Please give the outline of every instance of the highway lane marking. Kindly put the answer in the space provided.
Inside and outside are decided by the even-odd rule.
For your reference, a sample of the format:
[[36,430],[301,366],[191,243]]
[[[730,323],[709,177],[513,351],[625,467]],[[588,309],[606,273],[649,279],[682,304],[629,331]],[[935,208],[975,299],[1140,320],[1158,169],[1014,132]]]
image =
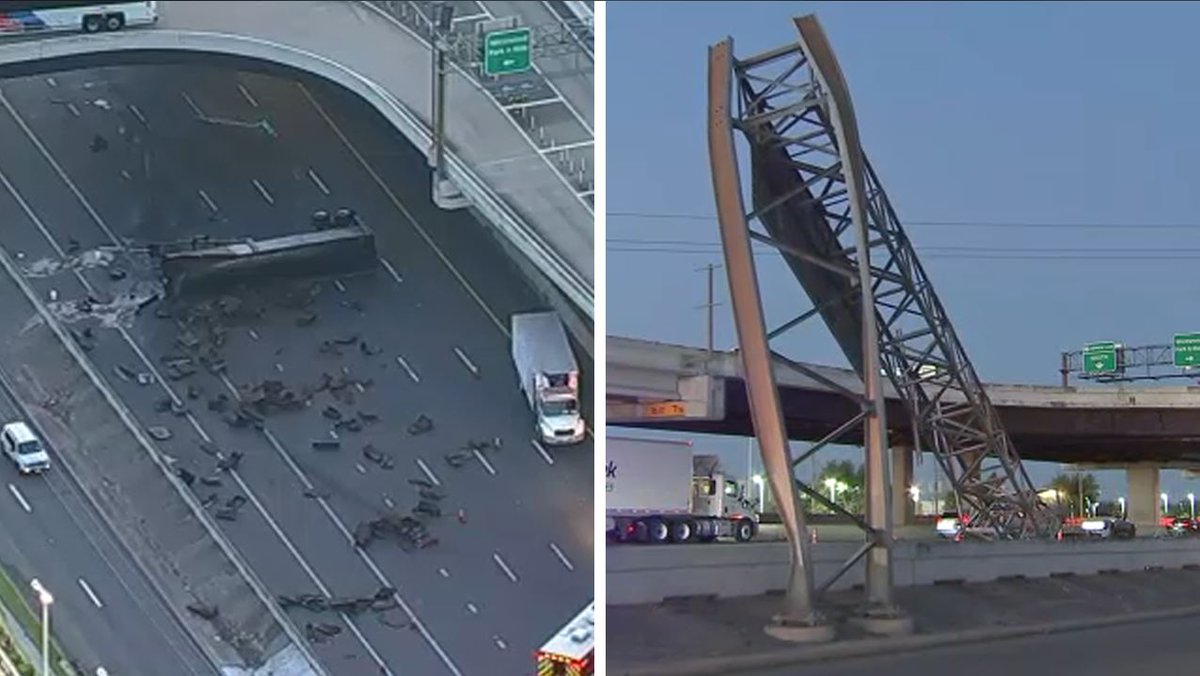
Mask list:
[[479,369],[470,359],[462,349],[456,346],[453,349],[455,353],[463,364],[475,377],[479,377]]
[[346,286],[342,282],[341,280],[334,280],[334,285],[340,292],[345,293],[347,290]]
[[64,259],[66,256],[65,251],[60,247],[55,239],[51,235],[43,222],[36,214],[4,173],[0,170],[0,181],[8,192],[14,199],[23,212],[28,216],[35,226],[46,239],[59,257]]
[[574,566],[564,553],[554,542],[550,542],[549,547],[568,571],[574,571]]
[[360,463],[355,463],[356,472],[357,470],[360,474],[365,475],[367,472],[366,468]]
[[532,439],[531,444],[537,451],[544,461],[549,465],[554,465],[554,460],[538,440]]
[[471,602],[467,602],[465,606],[468,612],[472,614],[478,614],[478,608],[475,604]]
[[127,171],[129,170],[122,169],[120,172],[121,177],[126,180],[131,180],[132,178],[131,174]]
[[66,105],[67,109],[71,112],[74,117],[80,117],[80,113],[76,105],[72,102],[68,102]]
[[509,112],[548,105],[556,103],[563,103],[562,99],[556,96],[552,98],[540,99],[509,104],[501,106],[502,109]]
[[191,109],[197,118],[205,119],[206,117],[204,113],[186,91],[182,91],[181,94],[186,103]]
[[327,196],[332,193],[313,168],[309,168],[306,173],[310,179],[323,194]]
[[416,463],[431,483],[440,487],[441,483],[436,476],[424,461],[420,458],[415,458]]
[[479,20],[487,18],[489,15],[485,13],[478,13],[457,17],[453,17],[451,21],[452,24],[456,24],[462,22],[474,20]]
[[103,605],[101,601],[85,580],[82,578],[78,578],[78,583],[83,590],[98,609],[102,609]]
[[444,578],[449,578],[450,576],[449,571],[443,567],[438,569],[438,573]]
[[11,493],[23,509],[28,513],[32,513],[32,508],[25,498],[17,488],[16,486],[10,483],[8,486]]
[[145,116],[138,106],[134,104],[129,104],[128,108],[133,116],[145,127],[149,128],[148,122]]
[[498,634],[493,637],[494,642],[499,649],[503,650],[507,649],[507,644]]
[[396,360],[405,370],[414,383],[419,383],[420,379],[416,372],[402,356],[397,356]]
[[275,366],[277,372],[281,373],[285,370],[282,364],[276,361]]
[[500,555],[499,552],[494,552],[492,556],[493,560],[501,569],[511,582],[515,583],[519,580],[515,574]]
[[258,179],[252,179],[253,184],[266,202],[271,205],[274,205],[275,201],[273,197]]
[[383,502],[388,509],[395,509],[395,504],[393,500],[388,497],[383,498]]
[[366,161],[362,155],[303,84],[298,83],[298,87],[367,173],[414,229],[422,240],[428,245],[492,322],[506,338],[511,338],[508,328],[483,300],[447,256],[378,174]]
[[238,89],[245,99],[250,103],[252,107],[258,108],[259,104],[246,87],[242,83],[238,83],[237,86]]
[[494,476],[497,474],[496,471],[481,452],[477,449],[473,449],[473,454],[490,474]]
[[46,81],[49,86],[53,88],[57,87],[57,80],[53,77],[48,77],[47,76]]
[[[119,248],[125,248],[75,184],[7,100],[0,90],[0,105],[4,106],[63,181],[77,198],[96,224],[109,236],[111,242]],[[323,594],[332,597],[328,589],[320,579],[236,470],[229,470],[230,475],[292,556]],[[176,404],[182,403],[182,399],[174,391],[138,344],[124,327],[117,326],[117,331]],[[457,676],[461,673],[398,594],[393,596],[449,669]],[[384,673],[392,674],[386,663],[346,613],[338,613],[363,647]],[[314,489],[313,485],[299,470],[269,431],[264,429],[263,433],[289,464],[292,470],[304,479],[307,488]],[[211,443],[212,439],[189,410],[185,417],[203,441]],[[74,275],[87,291],[94,294],[95,290],[79,270],[73,269]],[[61,246],[42,226],[41,230],[61,258],[64,254]],[[353,537],[336,516],[331,514],[344,537],[353,543]],[[222,373],[221,379],[240,401],[241,396],[226,374]],[[41,221],[25,203],[26,214],[36,223]],[[367,557],[369,564],[378,579],[387,580]],[[320,504],[329,513],[329,505],[321,498]],[[395,587],[387,581],[387,586]]]
[[248,329],[248,333],[253,340],[258,341],[260,337],[256,330],[252,329]]
[[594,143],[591,139],[586,141],[585,141],[554,145],[552,141],[550,146],[542,148],[539,148],[539,152],[546,154],[587,147],[594,147]]
[[198,189],[198,194],[202,200],[210,210],[211,212],[216,213],[218,212],[218,207],[204,189]]
[[380,256],[380,262],[388,272],[393,279],[399,284],[403,284],[403,278],[388,260]]

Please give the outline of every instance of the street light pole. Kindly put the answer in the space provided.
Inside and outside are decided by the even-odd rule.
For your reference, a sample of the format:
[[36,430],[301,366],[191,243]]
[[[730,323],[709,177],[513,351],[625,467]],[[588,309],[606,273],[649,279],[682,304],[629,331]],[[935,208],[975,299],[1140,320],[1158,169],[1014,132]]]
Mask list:
[[38,579],[34,578],[31,582],[31,586],[38,595],[38,599],[42,610],[42,676],[50,676],[49,662],[50,664],[49,639],[50,634],[49,625],[50,621],[49,610],[50,606],[53,602],[53,596],[43,586]]

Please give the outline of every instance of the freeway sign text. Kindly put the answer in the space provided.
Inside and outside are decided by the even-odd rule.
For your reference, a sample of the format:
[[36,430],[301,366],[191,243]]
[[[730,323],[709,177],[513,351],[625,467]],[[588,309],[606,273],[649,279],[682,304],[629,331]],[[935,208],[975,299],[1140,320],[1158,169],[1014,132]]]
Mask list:
[[1173,343],[1174,365],[1180,367],[1200,366],[1200,333],[1175,334]]
[[1083,351],[1083,362],[1085,375],[1115,373],[1117,369],[1117,343],[1109,341],[1085,344]]
[[493,76],[523,72],[531,68],[531,33],[528,27],[486,33],[484,43],[484,71],[486,76]]

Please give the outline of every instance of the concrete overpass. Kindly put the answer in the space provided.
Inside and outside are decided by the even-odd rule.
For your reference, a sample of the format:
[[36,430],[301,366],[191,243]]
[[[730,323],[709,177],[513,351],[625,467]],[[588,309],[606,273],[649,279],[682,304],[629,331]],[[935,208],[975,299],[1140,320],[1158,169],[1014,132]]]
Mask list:
[[[1139,523],[1156,525],[1159,511],[1158,469],[1200,467],[1200,387],[1166,388],[1087,388],[1026,385],[988,384],[987,391],[1022,459],[1128,469],[1130,484],[1130,516]],[[752,426],[739,357],[730,351],[710,354],[703,349],[618,337],[607,337],[607,424],[701,433],[753,436]],[[831,384],[861,393],[861,382],[852,370],[806,363],[818,377],[811,377],[780,363],[775,368],[790,439],[816,441],[856,414],[858,406]],[[887,418],[894,446],[898,449],[896,481],[902,497],[911,478],[912,425],[890,385],[884,385],[889,402]],[[845,436],[845,443],[861,443],[859,427]]]
[[[0,46],[0,77],[83,67],[202,57],[232,59],[240,68],[269,67],[303,71],[330,80],[362,98],[418,147],[428,152],[431,140],[429,119],[431,76],[429,43],[403,19],[420,10],[419,3],[369,3],[328,1],[287,3],[159,1],[160,20],[154,28],[109,33],[11,40]],[[544,280],[544,291],[554,290],[584,316],[578,324],[590,324],[593,310],[594,230],[590,188],[581,191],[577,178],[590,185],[591,164],[579,156],[580,149],[592,150],[591,67],[569,71],[553,62],[521,81],[534,77],[565,113],[535,119],[519,112],[530,109],[528,100],[516,108],[503,102],[502,86],[485,85],[458,67],[449,80],[446,111],[450,177],[485,222],[491,223],[519,263]],[[512,3],[468,2],[479,10],[458,15],[479,22],[513,10]],[[520,20],[561,21],[547,3],[521,3]],[[583,3],[571,3],[570,12],[586,12]],[[539,96],[542,89],[524,89],[526,96]],[[572,158],[567,170],[564,156]]]

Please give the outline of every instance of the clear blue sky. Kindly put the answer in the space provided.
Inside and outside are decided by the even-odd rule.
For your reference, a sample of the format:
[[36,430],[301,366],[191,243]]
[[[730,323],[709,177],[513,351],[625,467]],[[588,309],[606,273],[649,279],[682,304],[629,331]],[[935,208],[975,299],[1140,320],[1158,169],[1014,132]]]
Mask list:
[[[1175,332],[1200,328],[1189,301],[1200,270],[1200,45],[1200,6],[1181,3],[992,3],[612,2],[607,4],[608,333],[700,346],[704,340],[704,275],[695,268],[720,261],[705,138],[705,47],[731,35],[738,55],[754,54],[795,40],[790,17],[814,12],[823,24],[850,85],[863,143],[977,369],[987,381],[1054,384],[1060,352],[1093,340],[1117,339],[1129,345],[1168,343]],[[772,286],[764,303],[777,320],[809,307],[797,283],[775,263],[759,259]],[[845,366],[845,359],[819,323],[791,339],[788,354],[809,361]],[[718,275],[717,346],[735,345],[724,279]],[[745,467],[745,442],[713,439],[735,468]],[[1178,496],[1200,484],[1165,471],[1162,488]],[[1125,492],[1123,471],[1101,475],[1106,496]],[[1001,247],[1006,260],[980,256],[984,246]],[[1033,467],[1035,479],[1044,480],[1059,467]],[[1115,260],[1109,250],[1140,250]],[[934,225],[931,221],[967,222],[958,226]],[[984,227],[995,222],[1027,226]]]

